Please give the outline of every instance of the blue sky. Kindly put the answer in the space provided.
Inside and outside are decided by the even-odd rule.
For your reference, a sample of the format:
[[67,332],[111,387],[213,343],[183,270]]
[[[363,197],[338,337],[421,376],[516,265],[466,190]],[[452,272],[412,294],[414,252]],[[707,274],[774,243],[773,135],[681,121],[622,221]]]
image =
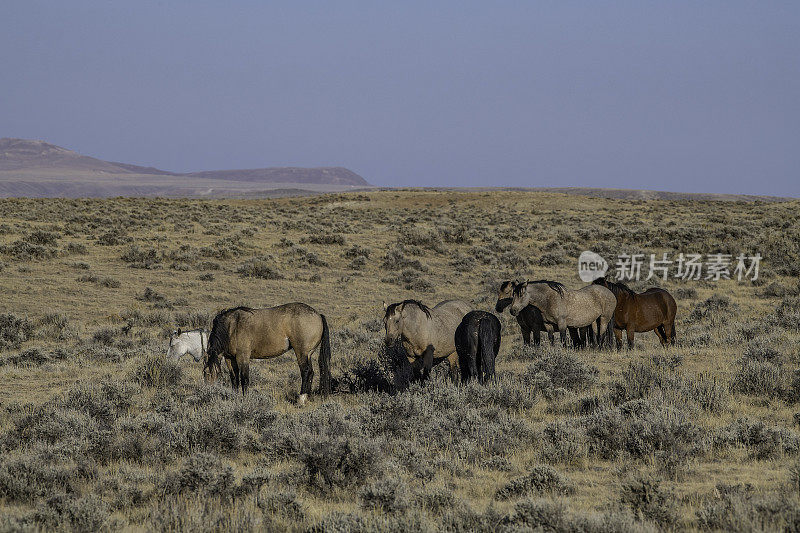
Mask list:
[[347,166],[379,186],[600,186],[698,192],[756,193],[800,196],[800,2],[448,2],[147,2],[49,2],[12,0],[4,4],[0,24],[0,136],[42,139],[100,158],[182,171],[273,166]]

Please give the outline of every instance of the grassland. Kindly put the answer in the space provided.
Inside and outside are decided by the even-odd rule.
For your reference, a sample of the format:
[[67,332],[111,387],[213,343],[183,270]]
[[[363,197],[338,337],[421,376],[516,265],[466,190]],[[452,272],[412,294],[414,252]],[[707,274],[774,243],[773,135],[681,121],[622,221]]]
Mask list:
[[[626,531],[665,529],[797,530],[800,526],[800,386],[798,336],[800,325],[800,202],[630,201],[527,192],[378,191],[299,198],[218,201],[143,199],[77,200],[0,200],[0,530],[288,530],[340,531],[477,530]],[[452,296],[473,301],[476,308],[493,309],[497,282],[511,278],[552,278],[577,289],[576,256],[586,248],[610,257],[619,253],[761,253],[765,258],[757,282],[661,281],[678,299],[677,346],[663,350],[653,334],[639,334],[634,351],[571,350],[558,347],[523,348],[516,324],[505,313],[497,382],[487,387],[451,385],[439,367],[430,382],[398,393],[395,360],[382,348],[382,303],[413,297],[432,304]],[[200,367],[191,360],[165,361],[166,335],[172,328],[205,326],[216,311],[236,305],[267,306],[292,301],[305,301],[330,318],[336,394],[298,408],[299,371],[292,355],[252,364],[252,390],[244,400],[222,385],[203,385]]]

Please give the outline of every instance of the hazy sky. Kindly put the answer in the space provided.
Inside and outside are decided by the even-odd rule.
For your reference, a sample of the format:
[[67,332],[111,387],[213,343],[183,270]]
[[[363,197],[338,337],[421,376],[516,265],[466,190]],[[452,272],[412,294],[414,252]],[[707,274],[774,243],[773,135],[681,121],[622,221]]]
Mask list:
[[5,0],[0,11],[0,136],[43,139],[96,157],[178,171],[277,166],[346,166],[377,185],[510,186],[595,186],[687,191],[800,195],[800,2],[647,2],[499,1],[349,2],[60,1]]

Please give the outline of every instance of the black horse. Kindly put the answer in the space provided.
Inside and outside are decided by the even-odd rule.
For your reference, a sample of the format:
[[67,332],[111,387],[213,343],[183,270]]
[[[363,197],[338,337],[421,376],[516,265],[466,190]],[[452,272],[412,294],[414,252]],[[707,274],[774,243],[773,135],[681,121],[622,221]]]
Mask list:
[[499,351],[501,339],[501,324],[497,317],[489,312],[481,311],[472,311],[465,315],[455,332],[455,344],[459,362],[462,384],[475,377],[482,385],[494,375],[496,357]]

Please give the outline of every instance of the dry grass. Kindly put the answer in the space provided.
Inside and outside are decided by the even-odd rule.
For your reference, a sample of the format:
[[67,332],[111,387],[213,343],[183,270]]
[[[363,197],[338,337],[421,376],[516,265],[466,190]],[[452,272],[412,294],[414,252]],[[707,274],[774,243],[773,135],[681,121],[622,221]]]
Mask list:
[[[463,530],[532,528],[604,531],[658,528],[758,529],[795,528],[800,521],[796,460],[800,451],[798,355],[800,247],[799,204],[612,200],[539,193],[383,191],[255,201],[139,200],[0,200],[0,324],[0,450],[0,528],[198,530],[266,528],[304,530]],[[662,350],[653,334],[639,334],[634,351],[564,351],[558,348],[523,349],[516,324],[505,315],[497,382],[486,388],[451,386],[439,368],[429,384],[392,395],[391,359],[381,352],[382,303],[416,296],[429,304],[451,297],[470,299],[480,310],[494,307],[493,283],[510,277],[553,278],[579,288],[575,264],[583,248],[609,255],[624,252],[759,252],[765,256],[760,283],[667,281],[663,285],[678,296],[678,347]],[[301,379],[292,355],[253,364],[252,393],[244,401],[224,387],[203,386],[199,367],[187,358],[176,366],[162,360],[170,327],[205,325],[217,310],[235,305],[265,306],[303,300],[330,318],[333,346],[332,370],[340,391],[326,401],[316,397],[304,410],[294,404]]]

